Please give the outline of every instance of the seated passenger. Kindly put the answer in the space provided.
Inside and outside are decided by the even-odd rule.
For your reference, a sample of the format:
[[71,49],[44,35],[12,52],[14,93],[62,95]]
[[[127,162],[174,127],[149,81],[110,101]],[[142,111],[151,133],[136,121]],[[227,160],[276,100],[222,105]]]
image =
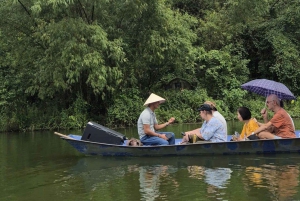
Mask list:
[[[212,108],[207,104],[202,104],[198,110],[200,111],[200,115],[203,120],[205,120],[201,128],[196,129],[191,131],[185,132],[185,136],[183,138],[181,144],[184,144],[193,141],[200,141],[221,142],[226,142],[227,140],[226,129],[220,120],[215,117],[212,116]],[[195,137],[197,139],[193,140],[191,140]]]
[[239,121],[244,122],[243,128],[238,139],[234,135],[232,138],[233,141],[240,141],[244,140],[254,131],[259,127],[256,119],[255,118],[251,118],[251,114],[250,110],[246,107],[239,107],[237,111],[237,116]]
[[[264,123],[268,123],[269,119],[268,121],[268,114],[267,116],[268,113],[266,109],[267,108],[263,108],[261,111],[261,113],[263,116]],[[284,108],[284,104],[282,100],[280,100],[280,107],[283,108]],[[294,131],[295,129],[294,122],[291,116],[289,115],[291,114],[288,114],[291,119],[293,125]]]
[[156,95],[152,93],[149,97],[144,104],[144,106],[147,106],[142,113],[141,113],[137,123],[138,132],[141,142],[145,145],[174,145],[175,143],[175,137],[174,133],[170,132],[158,132],[155,130],[159,130],[166,127],[170,124],[174,122],[175,118],[171,117],[168,122],[162,124],[158,124],[154,110],[158,108],[161,103],[165,102],[165,99]]
[[227,123],[225,119],[222,114],[217,111],[216,104],[214,102],[210,101],[205,101],[204,104],[206,104],[211,105],[209,106],[213,109],[212,110],[213,117],[215,117],[221,121],[226,131],[226,136],[227,134]]
[[[251,134],[256,134],[259,138],[264,139],[273,139],[290,138],[294,138],[296,137],[295,132],[295,130],[291,119],[286,111],[281,107],[280,106],[280,101],[276,95],[272,94],[267,97],[266,102],[268,109],[274,112],[274,116],[273,117],[269,122],[264,124],[260,124],[260,127]],[[263,118],[265,119],[267,114],[267,113],[262,111]]]

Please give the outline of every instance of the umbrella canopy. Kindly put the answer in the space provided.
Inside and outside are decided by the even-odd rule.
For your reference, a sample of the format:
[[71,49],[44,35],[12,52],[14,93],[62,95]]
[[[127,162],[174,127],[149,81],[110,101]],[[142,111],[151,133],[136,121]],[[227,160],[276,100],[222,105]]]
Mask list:
[[273,94],[277,95],[279,99],[284,100],[289,100],[296,99],[296,98],[288,88],[283,84],[275,81],[264,79],[256,79],[241,85],[242,88],[246,90],[266,97],[269,95]]

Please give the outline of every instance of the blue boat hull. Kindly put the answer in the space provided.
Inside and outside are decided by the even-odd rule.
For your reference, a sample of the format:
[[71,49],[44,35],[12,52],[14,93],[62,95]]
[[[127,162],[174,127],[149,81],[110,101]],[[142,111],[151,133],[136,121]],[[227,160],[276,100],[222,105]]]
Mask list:
[[300,138],[284,139],[265,140],[245,141],[233,142],[235,141],[213,143],[197,144],[178,145],[160,146],[149,146],[135,147],[120,145],[114,145],[80,140],[78,139],[66,138],[62,138],[65,140],[76,149],[80,152],[86,155],[116,156],[132,156],[136,157],[155,156],[183,156],[216,155],[223,155],[256,154],[266,154],[289,153],[300,153]]

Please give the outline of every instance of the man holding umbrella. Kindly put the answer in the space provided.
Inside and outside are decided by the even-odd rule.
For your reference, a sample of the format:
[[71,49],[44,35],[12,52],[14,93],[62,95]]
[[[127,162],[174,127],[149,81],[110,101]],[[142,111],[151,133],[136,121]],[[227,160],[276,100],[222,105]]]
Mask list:
[[[274,116],[273,117],[269,122],[265,124],[261,124],[259,128],[251,134],[255,134],[261,139],[273,139],[290,138],[294,138],[296,137],[295,132],[292,121],[287,112],[281,107],[280,106],[280,101],[276,94],[272,94],[267,97],[266,102],[268,109],[274,112]],[[275,127],[274,131],[270,131],[271,127]],[[262,115],[268,115],[266,113]],[[266,118],[265,116],[263,117]]]

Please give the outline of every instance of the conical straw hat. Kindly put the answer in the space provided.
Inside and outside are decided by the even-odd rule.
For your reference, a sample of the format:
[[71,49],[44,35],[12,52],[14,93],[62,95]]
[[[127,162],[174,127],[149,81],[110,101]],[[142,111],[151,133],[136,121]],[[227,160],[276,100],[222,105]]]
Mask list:
[[144,104],[144,106],[148,106],[148,104],[152,103],[160,101],[158,102],[162,103],[165,102],[165,99],[153,93],[149,96],[149,97]]

